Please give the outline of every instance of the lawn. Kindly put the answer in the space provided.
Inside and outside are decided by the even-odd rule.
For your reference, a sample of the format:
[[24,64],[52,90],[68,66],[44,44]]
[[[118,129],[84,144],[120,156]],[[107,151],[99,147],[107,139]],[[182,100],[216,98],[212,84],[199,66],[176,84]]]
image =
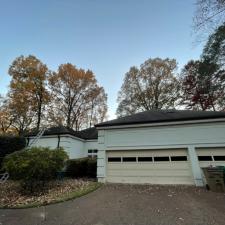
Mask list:
[[60,202],[79,197],[97,189],[101,185],[98,183],[90,180],[76,179],[65,179],[61,181],[52,181],[47,185],[43,191],[38,192],[30,194],[31,193],[27,193],[20,187],[19,182],[15,181],[8,181],[1,185],[0,194],[0,208],[26,208],[33,207],[55,203]]

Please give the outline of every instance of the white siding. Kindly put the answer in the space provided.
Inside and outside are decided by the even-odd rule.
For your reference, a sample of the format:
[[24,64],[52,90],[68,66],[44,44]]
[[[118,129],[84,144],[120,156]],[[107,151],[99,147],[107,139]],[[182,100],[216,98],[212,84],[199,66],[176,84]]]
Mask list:
[[88,156],[85,154],[84,147],[84,141],[70,137],[61,137],[60,142],[60,146],[66,148],[64,149],[68,152],[69,156],[70,159],[81,158]]
[[[80,158],[87,157],[88,153],[88,149],[98,149],[98,142],[97,140],[89,141],[78,139],[69,135],[64,135],[60,136],[60,147],[63,147],[68,154],[70,159]],[[54,135],[50,136],[45,136],[41,137],[38,141],[34,146],[48,147],[52,149],[53,149],[57,148],[58,144],[58,137],[57,135]],[[33,138],[30,138],[30,142],[32,139]]]
[[91,150],[98,149],[98,140],[97,139],[95,140],[87,140],[84,145],[84,150],[86,155],[88,155],[88,150]]
[[105,141],[106,149],[121,149],[121,147],[125,149],[128,148],[132,148],[136,149],[137,147],[142,148],[168,146],[176,145],[185,146],[192,144],[196,145],[207,144],[225,144],[225,122],[220,122],[220,123],[184,125],[154,127],[142,128],[116,129],[108,130],[104,132],[106,132]]

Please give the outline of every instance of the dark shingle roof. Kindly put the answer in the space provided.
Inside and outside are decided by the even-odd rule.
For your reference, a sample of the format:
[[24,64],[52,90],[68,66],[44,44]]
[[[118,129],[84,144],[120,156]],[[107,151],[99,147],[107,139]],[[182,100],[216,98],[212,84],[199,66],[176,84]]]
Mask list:
[[[73,129],[62,126],[56,126],[58,127],[53,127],[46,129],[43,135],[43,136],[52,135],[58,135],[69,134],[76,137],[87,140],[92,139],[96,139],[98,138],[98,134],[96,128],[94,127],[79,131],[74,131]],[[37,131],[34,131],[25,136],[35,136],[37,135]]]
[[98,132],[96,128],[95,127],[91,127],[93,128],[90,128],[79,131],[79,133],[83,139],[89,140],[90,139],[98,139]]
[[142,112],[139,113],[123,117],[109,121],[100,123],[95,126],[98,127],[113,126],[124,125],[138,124],[153,123],[165,122],[182,121],[195,120],[210,119],[225,118],[225,112],[203,111],[180,110],[179,110],[152,110],[148,111]]

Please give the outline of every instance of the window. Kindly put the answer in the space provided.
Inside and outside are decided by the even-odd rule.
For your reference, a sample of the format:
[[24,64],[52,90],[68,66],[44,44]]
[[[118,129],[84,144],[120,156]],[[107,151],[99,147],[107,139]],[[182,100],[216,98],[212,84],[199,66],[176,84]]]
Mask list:
[[187,156],[171,156],[171,161],[187,161]]
[[123,162],[136,162],[136,157],[123,157]]
[[161,157],[154,157],[154,161],[157,162],[171,161],[169,160],[169,156],[163,156]]
[[198,156],[199,161],[212,161],[212,156]]
[[152,162],[153,161],[152,157],[138,157],[138,162]]
[[225,161],[225,156],[212,156],[214,157],[214,161]]
[[109,157],[108,160],[108,162],[121,162],[121,157]]
[[88,152],[88,157],[95,158],[97,157],[98,150],[94,149],[89,149]]

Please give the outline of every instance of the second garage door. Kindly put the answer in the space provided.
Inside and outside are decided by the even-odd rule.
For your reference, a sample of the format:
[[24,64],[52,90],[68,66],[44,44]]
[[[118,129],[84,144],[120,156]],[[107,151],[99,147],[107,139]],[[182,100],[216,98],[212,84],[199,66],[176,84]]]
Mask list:
[[186,149],[171,149],[167,150],[149,150],[127,151],[107,151],[107,182],[124,183],[141,183],[164,184],[194,184],[194,182],[188,157]]

